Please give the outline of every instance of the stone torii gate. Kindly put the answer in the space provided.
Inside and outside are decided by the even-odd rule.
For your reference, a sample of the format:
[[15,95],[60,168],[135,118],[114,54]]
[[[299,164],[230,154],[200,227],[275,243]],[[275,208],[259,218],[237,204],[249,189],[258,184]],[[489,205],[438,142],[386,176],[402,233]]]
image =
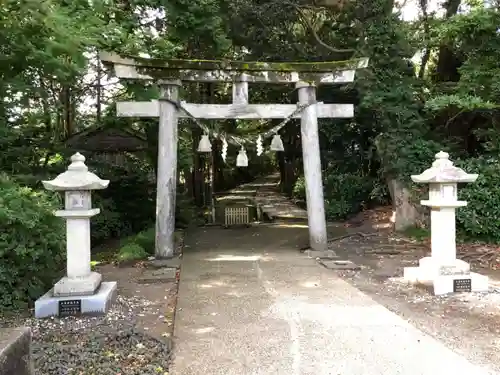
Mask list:
[[104,64],[113,65],[116,76],[121,79],[142,80],[152,81],[161,87],[161,98],[148,102],[117,102],[117,116],[128,117],[159,117],[156,228],[156,258],[168,258],[173,256],[174,250],[175,211],[177,164],[178,118],[190,118],[184,111],[178,109],[174,103],[179,101],[179,89],[183,82],[228,82],[233,84],[233,104],[197,104],[183,103],[182,106],[197,119],[281,119],[289,117],[297,110],[297,106],[292,104],[248,104],[248,86],[250,82],[277,84],[295,84],[298,91],[299,105],[310,104],[301,113],[293,116],[301,119],[301,132],[310,244],[311,249],[319,251],[326,250],[327,244],[327,237],[319,145],[318,118],[350,118],[354,116],[353,104],[325,104],[316,102],[316,86],[320,84],[337,84],[353,82],[356,69],[368,67],[368,58],[331,62],[305,63],[292,62],[288,63],[244,62],[200,60],[163,60],[123,56],[102,52],[99,57]]

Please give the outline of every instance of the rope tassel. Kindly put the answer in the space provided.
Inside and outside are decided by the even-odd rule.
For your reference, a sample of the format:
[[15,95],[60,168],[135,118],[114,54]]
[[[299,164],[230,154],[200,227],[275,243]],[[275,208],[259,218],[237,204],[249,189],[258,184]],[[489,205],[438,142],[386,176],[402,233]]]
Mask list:
[[224,162],[226,162],[228,146],[228,144],[225,137],[224,139],[223,137],[222,143],[222,147],[221,156]]
[[263,152],[263,144],[262,137],[263,136],[259,135],[256,142],[257,154],[259,156],[261,156]]

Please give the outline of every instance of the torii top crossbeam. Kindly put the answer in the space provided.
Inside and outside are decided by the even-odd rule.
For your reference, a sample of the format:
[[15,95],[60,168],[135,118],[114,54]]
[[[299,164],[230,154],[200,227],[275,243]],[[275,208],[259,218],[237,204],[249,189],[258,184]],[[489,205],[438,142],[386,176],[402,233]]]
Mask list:
[[99,57],[103,63],[113,64],[117,78],[130,79],[157,80],[166,79],[177,79],[183,81],[210,82],[229,82],[238,81],[288,84],[289,83],[306,82],[318,84],[328,84],[353,82],[355,70],[367,67],[369,58],[363,58],[330,62],[252,62],[221,60],[205,60],[155,59],[127,56],[119,56],[113,53],[101,52]]

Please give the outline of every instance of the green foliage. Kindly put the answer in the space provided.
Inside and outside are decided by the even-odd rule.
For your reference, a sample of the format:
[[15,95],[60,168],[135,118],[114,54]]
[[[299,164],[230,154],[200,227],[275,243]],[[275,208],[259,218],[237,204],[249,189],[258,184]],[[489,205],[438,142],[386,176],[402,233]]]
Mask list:
[[457,210],[457,227],[464,232],[470,238],[479,238],[496,242],[500,242],[500,185],[497,180],[500,175],[500,160],[496,158],[479,157],[457,162],[456,165],[462,168],[469,173],[478,173],[479,176],[476,182],[467,184],[459,187],[459,199],[467,201],[468,205]]
[[95,260],[90,262],[91,270],[93,272],[97,271],[96,270],[96,267],[100,265],[98,264],[102,264],[100,263],[102,262],[96,261]]
[[[376,148],[376,153],[372,153],[374,161],[378,159],[384,176],[402,176],[406,179],[409,178],[408,170],[417,167],[414,162],[420,164],[420,160],[425,160],[425,154],[420,159],[413,156],[419,156],[419,150],[426,148],[421,145],[413,146],[413,142],[422,139],[422,135],[427,134],[428,128],[421,116],[422,102],[421,104],[422,89],[415,75],[414,68],[409,60],[416,51],[412,46],[407,36],[410,31],[408,26],[391,13],[377,12],[377,8],[373,8],[375,15],[370,21],[367,26],[368,37],[363,47],[363,52],[372,58],[370,66],[366,71],[360,73],[361,78],[357,84],[360,99],[359,108],[356,118],[359,123],[375,131],[371,134],[370,144]],[[409,160],[405,154],[411,154],[413,158]],[[384,4],[380,0],[377,4]]]
[[498,107],[497,105],[489,101],[485,101],[478,97],[467,95],[460,95],[455,94],[451,95],[442,95],[434,97],[428,100],[425,105],[426,109],[437,112],[444,109],[451,107],[463,111],[473,111],[479,109],[493,109]]
[[[370,203],[370,195],[373,189],[373,180],[364,176],[348,173],[342,173],[334,170],[330,170],[325,173],[324,184],[325,212],[327,219],[332,220],[344,219],[350,215],[358,212],[366,205]],[[301,176],[297,181],[294,188],[294,195],[296,199],[306,200],[305,185],[305,180]]]
[[138,233],[132,240],[134,242],[139,245],[144,249],[145,249],[148,254],[153,255],[155,251],[155,227],[151,227]]
[[134,242],[130,242],[121,247],[117,255],[117,260],[120,262],[126,262],[130,261],[141,260],[147,258],[148,254],[144,248],[140,245]]
[[[401,177],[404,181],[409,182],[411,174],[419,174],[424,170],[429,168],[430,164],[434,159],[435,154],[440,151],[447,151],[449,150],[437,141],[421,138],[412,138],[408,135],[402,134],[397,135],[395,132],[382,133],[377,139],[377,148],[383,164],[383,172],[388,175]],[[400,143],[395,143],[397,139]]]
[[121,165],[90,158],[88,165],[95,173],[103,178],[111,179],[107,189],[94,192],[94,206],[101,208],[101,213],[92,218],[92,227],[93,245],[99,244],[107,239],[123,237],[135,233],[148,226],[154,221],[155,205],[155,196],[154,181],[151,181],[152,171],[150,166],[143,162],[132,157],[127,157]]
[[416,239],[418,241],[422,241],[427,239],[430,238],[430,232],[429,230],[425,228],[413,227],[409,227],[403,231],[403,234],[408,237]]
[[303,176],[298,178],[294,186],[293,191],[293,196],[298,199],[305,201],[306,199],[306,192],[305,179]]
[[440,32],[441,38],[452,46],[464,58],[464,62],[459,69],[461,76],[456,89],[460,94],[476,96],[485,101],[497,102],[500,95],[500,34],[498,30],[500,23],[500,12],[494,8],[485,8],[481,6],[473,8],[470,12],[456,15],[440,26]]
[[115,202],[112,198],[103,198],[101,194],[97,193],[94,193],[93,200],[93,206],[100,209],[100,214],[91,218],[91,227],[92,245],[94,246],[102,243],[110,239],[122,237],[132,233],[130,222],[124,219],[126,214],[119,210]]
[[327,219],[341,219],[345,218],[351,214],[361,211],[362,207],[368,202],[373,185],[373,181],[365,176],[353,174],[337,174],[329,172],[326,178],[325,185],[325,207]]
[[[486,160],[499,152],[500,42],[500,13],[496,7],[484,7],[480,1],[468,1],[469,11],[438,17],[429,11],[415,22],[402,21],[393,11],[394,2],[385,0],[366,2],[327,2],[321,6],[297,0],[283,1],[240,0],[233,2],[214,0],[136,0],[132,2],[39,0],[19,1],[7,0],[0,5],[0,42],[2,46],[2,63],[0,67],[0,89],[4,94],[0,101],[0,170],[37,190],[42,178],[53,177],[65,168],[68,155],[64,142],[68,136],[88,126],[102,125],[143,131],[149,141],[146,155],[132,156],[125,152],[126,162],[120,165],[99,161],[93,154],[86,154],[92,171],[111,181],[109,188],[94,194],[94,206],[101,208],[101,214],[92,219],[92,242],[98,244],[115,237],[125,237],[138,232],[137,241],[148,252],[153,248],[151,230],[155,214],[155,181],[158,123],[155,119],[117,119],[114,103],[118,100],[149,100],[158,98],[157,86],[134,82],[125,84],[118,94],[103,88],[105,73],[95,59],[97,49],[159,57],[238,59],[265,61],[315,61],[340,60],[361,56],[371,58],[369,67],[356,73],[356,82],[341,88],[326,86],[318,89],[318,101],[355,104],[355,118],[347,120],[321,120],[320,125],[320,146],[325,179],[325,196],[329,218],[340,218],[355,212],[365,205],[384,201],[387,196],[386,179],[396,177],[408,183],[410,175],[428,168],[437,151],[449,151],[453,159],[460,158],[486,175],[494,173],[494,167]],[[276,166],[268,153],[257,158],[252,147],[248,148],[249,168],[234,168],[236,152],[231,145],[226,164],[219,163],[220,179],[218,188],[226,189],[272,171]],[[279,161],[291,176],[287,192],[301,173],[300,127],[290,123],[282,132],[286,150]],[[227,103],[232,97],[227,85],[198,84],[183,86],[182,99],[191,102]],[[178,169],[184,176],[196,168],[202,169],[206,160],[193,153],[191,128],[182,120],[179,134]],[[294,103],[296,98],[287,87],[252,84],[251,101],[257,103]],[[268,126],[258,121],[221,121],[209,123],[215,129],[253,138]],[[200,218],[190,196],[177,194],[176,226],[184,227]],[[463,216],[460,224],[469,234],[497,238],[488,224],[474,225]],[[294,186],[294,196],[304,199],[303,177]],[[494,206],[484,206],[485,211],[473,213],[496,216]],[[471,183],[466,189],[472,189],[480,202],[488,187],[480,194]],[[101,112],[87,105],[99,97]],[[452,1],[441,4],[447,12]]]
[[197,223],[201,224],[203,220],[198,209],[194,205],[192,199],[187,197],[183,195],[178,194],[176,200],[176,227],[182,228],[186,228],[189,224],[193,223]]
[[[154,226],[146,229],[140,232],[135,235],[130,236],[121,241],[121,247],[118,252],[118,257],[120,260],[121,249],[130,245],[137,245],[145,251],[149,255],[154,255],[155,251],[155,235],[156,235]],[[178,241],[180,236],[179,232],[174,232],[174,241]],[[136,249],[136,246],[132,247]]]
[[[216,0],[172,0],[165,3],[165,7],[170,22],[176,26],[170,30],[169,39],[179,46],[183,45],[187,47],[198,45],[210,46],[210,48],[197,51],[198,59],[202,57],[207,58],[215,56],[220,56],[231,47],[231,41],[229,40],[225,31],[225,22],[224,15],[220,10],[220,1]],[[191,55],[192,51],[178,51],[183,54]]]
[[54,216],[53,211],[61,206],[58,195],[38,192],[26,187],[21,186],[5,175],[1,174],[0,179],[0,308],[17,307],[22,304],[30,302],[46,292],[60,275],[60,271],[64,268],[65,252],[65,240],[64,221]]

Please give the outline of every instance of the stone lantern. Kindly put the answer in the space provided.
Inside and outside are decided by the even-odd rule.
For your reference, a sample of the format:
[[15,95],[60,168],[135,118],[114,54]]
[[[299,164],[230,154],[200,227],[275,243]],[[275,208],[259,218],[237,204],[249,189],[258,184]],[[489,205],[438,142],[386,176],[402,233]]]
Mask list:
[[53,286],[55,287],[35,302],[35,317],[40,318],[54,316],[74,315],[90,313],[95,314],[106,312],[116,294],[117,282],[102,282],[102,277],[99,273],[91,271],[91,255],[90,218],[101,211],[97,208],[92,208],[91,199],[91,190],[106,189],[109,184],[109,180],[102,180],[93,173],[89,172],[83,155],[76,153],[71,158],[71,163],[67,171],[59,175],[54,180],[42,182],[47,191],[65,191],[65,209],[56,211],[54,215],[66,219],[66,236],[67,268],[66,275]]
[[458,207],[466,206],[467,202],[457,200],[457,184],[474,182],[478,178],[478,174],[469,174],[454,165],[449,159],[449,154],[441,151],[435,155],[435,160],[430,168],[426,170],[421,174],[411,176],[414,182],[429,184],[429,199],[420,201],[422,205],[430,207],[431,235],[431,256],[420,259],[418,267],[404,267],[404,279],[411,283],[433,286],[434,294],[439,295],[457,292],[481,292],[488,291],[488,277],[470,272],[470,265],[466,262],[456,258],[456,239],[455,212]]

